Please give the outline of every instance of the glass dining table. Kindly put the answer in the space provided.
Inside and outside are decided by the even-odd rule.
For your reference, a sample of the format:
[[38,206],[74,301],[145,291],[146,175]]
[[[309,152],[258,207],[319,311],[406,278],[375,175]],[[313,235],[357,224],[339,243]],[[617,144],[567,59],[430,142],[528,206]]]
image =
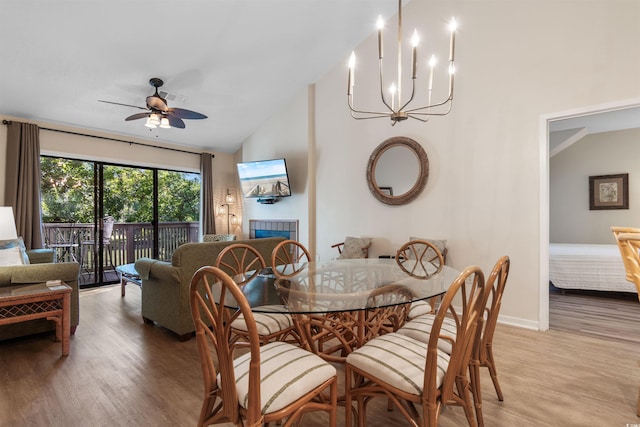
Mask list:
[[374,337],[397,329],[402,326],[412,303],[430,299],[444,294],[460,272],[446,265],[426,279],[412,277],[405,272],[391,259],[350,259],[305,263],[287,267],[286,277],[276,277],[269,268],[258,273],[241,288],[254,312],[268,313],[273,311],[273,305],[282,305],[294,317],[304,346],[330,361],[343,362],[348,354]]

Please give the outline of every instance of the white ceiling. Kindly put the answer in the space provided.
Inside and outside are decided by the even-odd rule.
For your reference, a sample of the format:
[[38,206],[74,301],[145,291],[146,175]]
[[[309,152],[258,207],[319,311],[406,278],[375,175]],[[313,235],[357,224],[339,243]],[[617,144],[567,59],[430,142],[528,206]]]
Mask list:
[[[387,18],[396,14],[396,0],[189,0],[177,1],[109,0],[3,0],[0,15],[0,115],[103,131],[126,137],[144,138],[208,150],[232,152],[238,149],[242,141],[297,93],[339,63],[347,63],[348,55],[374,28],[378,13]],[[143,110],[98,102],[104,100],[144,107],[146,97],[154,92],[148,80],[157,76],[165,81],[162,89],[177,96],[168,106],[197,111],[208,116],[206,120],[185,120],[186,129],[147,129],[143,120],[125,122],[123,118]]]
[[599,133],[640,127],[640,107],[634,107],[582,115],[566,119],[554,121],[550,123],[550,132],[555,132],[573,129],[584,129],[589,133]]
[[584,137],[590,134],[600,133],[635,128],[640,128],[640,106],[625,108],[580,115],[575,117],[553,121],[549,125],[549,142],[550,156],[552,157],[567,148],[578,142]]

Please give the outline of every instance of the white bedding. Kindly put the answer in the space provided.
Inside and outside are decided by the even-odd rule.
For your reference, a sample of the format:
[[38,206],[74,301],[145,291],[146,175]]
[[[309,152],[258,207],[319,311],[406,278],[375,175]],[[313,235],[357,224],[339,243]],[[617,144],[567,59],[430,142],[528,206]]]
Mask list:
[[554,286],[564,289],[575,289],[626,292],[637,292],[634,284],[626,280],[626,274],[620,253],[617,245],[587,244],[550,244],[549,257],[549,277]]

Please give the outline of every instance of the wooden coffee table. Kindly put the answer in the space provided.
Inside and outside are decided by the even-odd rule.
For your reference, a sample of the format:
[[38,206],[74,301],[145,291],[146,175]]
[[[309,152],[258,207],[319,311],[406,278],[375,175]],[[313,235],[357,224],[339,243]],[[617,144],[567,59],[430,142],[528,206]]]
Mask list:
[[0,325],[5,325],[43,318],[54,321],[56,325],[56,341],[62,341],[62,356],[68,356],[70,347],[70,296],[73,288],[58,280],[34,285],[19,285],[0,288]]

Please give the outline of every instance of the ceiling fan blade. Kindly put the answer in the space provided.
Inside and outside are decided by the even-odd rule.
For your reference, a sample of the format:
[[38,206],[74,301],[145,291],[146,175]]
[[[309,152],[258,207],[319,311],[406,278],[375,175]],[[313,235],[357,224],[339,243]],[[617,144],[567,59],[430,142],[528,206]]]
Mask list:
[[120,103],[109,101],[102,100],[98,100],[98,102],[100,102],[117,105],[124,106],[141,109],[143,110],[147,110],[147,108],[133,105]]
[[178,108],[168,108],[168,115],[176,117],[182,119],[206,119],[207,117],[206,115],[189,110]]
[[135,120],[148,117],[151,113],[137,113],[125,118],[125,121],[128,121]]
[[166,115],[167,118],[171,127],[174,128],[179,128],[184,129],[185,127],[185,123],[180,118],[170,115]]

